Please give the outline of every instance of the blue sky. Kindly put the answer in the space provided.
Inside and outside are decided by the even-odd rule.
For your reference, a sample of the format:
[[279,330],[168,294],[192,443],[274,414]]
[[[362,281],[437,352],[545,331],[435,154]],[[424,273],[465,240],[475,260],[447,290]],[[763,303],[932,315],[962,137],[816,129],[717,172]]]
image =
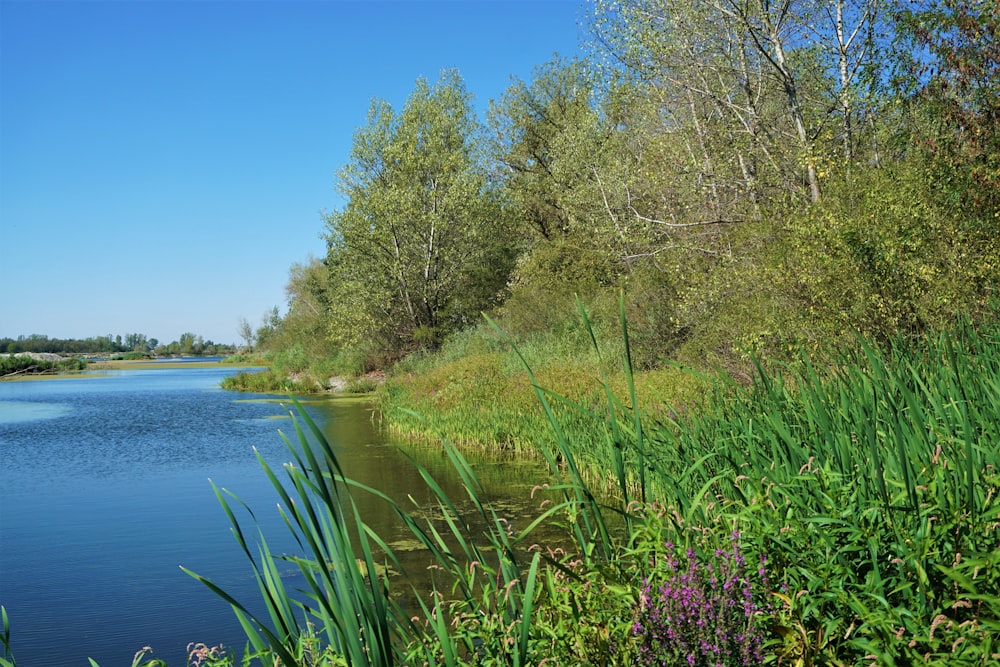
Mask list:
[[0,0],[0,337],[37,334],[64,339],[139,332],[168,343],[188,331],[218,342],[237,342],[240,317],[256,324],[271,306],[285,307],[284,289],[290,265],[324,253],[322,213],[343,205],[335,193],[335,173],[348,159],[354,130],[364,124],[371,99],[384,98],[399,109],[419,76],[435,81],[443,68],[459,69],[481,112],[508,87],[512,75],[529,81],[534,67],[558,55],[578,54],[584,0],[345,2],[330,0],[286,2],[120,0],[115,2]]

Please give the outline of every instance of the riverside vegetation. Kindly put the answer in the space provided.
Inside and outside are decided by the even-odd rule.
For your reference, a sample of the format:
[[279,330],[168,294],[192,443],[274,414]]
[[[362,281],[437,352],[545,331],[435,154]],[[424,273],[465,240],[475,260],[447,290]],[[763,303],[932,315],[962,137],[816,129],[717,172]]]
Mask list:
[[[625,333],[620,393],[609,375],[598,380],[602,401],[581,404],[542,388],[527,362],[523,367],[549,433],[536,437],[553,477],[539,482],[539,516],[519,531],[481,499],[481,487],[459,449],[445,441],[443,451],[464,481],[468,498],[448,498],[425,469],[421,472],[437,496],[439,515],[418,519],[413,507],[392,507],[426,550],[439,575],[433,591],[406,591],[405,572],[390,546],[368,529],[352,502],[356,493],[380,493],[346,479],[322,433],[298,407],[288,448],[291,462],[278,469],[260,460],[303,552],[293,556],[272,554],[263,540],[258,552],[232,510],[239,500],[216,489],[260,586],[268,614],[261,618],[200,574],[190,573],[232,605],[250,638],[243,664],[324,665],[590,664],[594,665],[919,664],[988,665],[1000,662],[1000,390],[1000,329],[961,325],[915,343],[900,339],[843,353],[827,372],[819,370],[804,353],[795,366],[764,369],[747,385],[721,375],[713,378],[702,408],[680,415],[641,407]],[[235,654],[199,645],[191,650],[191,665],[241,665]],[[606,476],[584,474],[597,440],[604,442]],[[286,590],[283,574],[290,566],[304,580],[300,591]],[[562,526],[563,538],[536,539],[542,524]],[[155,658],[141,652],[135,665],[161,666]],[[470,530],[469,509],[486,529]],[[4,646],[10,648],[9,627],[4,617]]]
[[[236,499],[218,492],[261,585],[267,618],[253,618],[241,601],[226,598],[242,617],[249,641],[246,659],[216,647],[192,646],[191,664],[404,664],[979,665],[1000,663],[998,444],[1000,357],[996,288],[1000,281],[1000,5],[995,0],[666,2],[595,0],[586,4],[584,56],[540,64],[530,81],[514,81],[480,122],[459,73],[446,70],[437,82],[419,81],[401,109],[376,101],[336,182],[346,204],[325,217],[327,255],[291,267],[286,313],[273,309],[256,329],[243,321],[243,337],[271,370],[240,378],[245,389],[316,391],[332,376],[357,378],[355,389],[372,389],[371,372],[387,373],[374,395],[388,429],[424,440],[436,440],[466,483],[468,498],[439,497],[434,520],[403,506],[395,508],[440,572],[434,591],[411,591],[393,553],[354,510],[353,494],[374,493],[341,476],[333,453],[300,410],[284,468],[261,462],[303,547],[295,558],[255,551],[230,509]],[[552,478],[538,481],[539,516],[518,531],[486,503],[461,447],[547,460]],[[299,570],[304,591],[288,591],[279,572]],[[562,527],[562,538],[540,535],[542,525]],[[469,508],[487,530],[469,530]],[[158,665],[155,656],[140,654],[136,664]]]
[[23,375],[31,375],[65,373],[83,370],[88,365],[84,360],[77,358],[39,359],[26,355],[0,355],[0,379],[6,379]]

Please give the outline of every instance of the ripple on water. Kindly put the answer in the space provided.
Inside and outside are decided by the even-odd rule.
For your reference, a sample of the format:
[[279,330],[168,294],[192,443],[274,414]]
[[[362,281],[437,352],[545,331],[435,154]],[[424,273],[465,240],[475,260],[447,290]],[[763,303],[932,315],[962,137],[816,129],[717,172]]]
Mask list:
[[0,424],[9,424],[43,420],[57,418],[69,414],[72,410],[72,405],[63,403],[49,403],[25,401],[0,401]]

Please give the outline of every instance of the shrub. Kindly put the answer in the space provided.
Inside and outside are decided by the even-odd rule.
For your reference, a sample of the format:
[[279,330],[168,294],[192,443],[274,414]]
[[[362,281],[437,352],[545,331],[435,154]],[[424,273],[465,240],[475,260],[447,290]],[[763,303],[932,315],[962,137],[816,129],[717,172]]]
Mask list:
[[309,367],[309,360],[304,348],[300,344],[296,344],[289,347],[283,348],[274,355],[272,362],[272,367],[275,372],[287,374],[304,372]]
[[0,377],[19,375],[23,374],[32,375],[79,371],[85,369],[87,364],[83,359],[76,357],[70,357],[55,361],[35,359],[27,355],[0,356]]

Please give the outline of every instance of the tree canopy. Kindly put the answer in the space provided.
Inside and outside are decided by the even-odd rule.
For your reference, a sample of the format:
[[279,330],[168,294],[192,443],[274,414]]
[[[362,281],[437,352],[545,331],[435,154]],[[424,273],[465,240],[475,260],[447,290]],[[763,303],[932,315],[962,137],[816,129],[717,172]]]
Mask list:
[[407,349],[415,345],[434,345],[446,334],[467,324],[499,301],[512,254],[509,227],[498,189],[490,182],[482,151],[481,129],[471,105],[471,97],[457,72],[447,71],[435,85],[419,79],[412,94],[398,113],[385,101],[373,102],[366,125],[356,132],[350,161],[339,173],[338,186],[348,204],[327,217],[328,256],[325,263],[331,273],[330,334],[347,343],[373,337],[392,348]]
[[274,343],[320,339],[315,354],[350,354],[356,369],[383,365],[419,348],[433,348],[489,311],[515,336],[556,328],[577,296],[599,309],[611,294],[623,293],[635,323],[636,357],[653,365],[669,355],[700,363],[729,363],[743,350],[779,352],[786,338],[809,342],[844,340],[857,330],[875,338],[923,331],[962,313],[988,317],[1000,268],[1000,244],[994,239],[1000,200],[998,121],[998,6],[995,1],[929,0],[903,5],[882,0],[711,0],[707,2],[651,0],[589,2],[589,41],[584,57],[542,62],[528,81],[514,80],[480,123],[460,74],[446,70],[435,83],[420,79],[401,109],[375,100],[336,182],[346,204],[325,217],[328,253],[292,271],[288,314],[273,321]]

